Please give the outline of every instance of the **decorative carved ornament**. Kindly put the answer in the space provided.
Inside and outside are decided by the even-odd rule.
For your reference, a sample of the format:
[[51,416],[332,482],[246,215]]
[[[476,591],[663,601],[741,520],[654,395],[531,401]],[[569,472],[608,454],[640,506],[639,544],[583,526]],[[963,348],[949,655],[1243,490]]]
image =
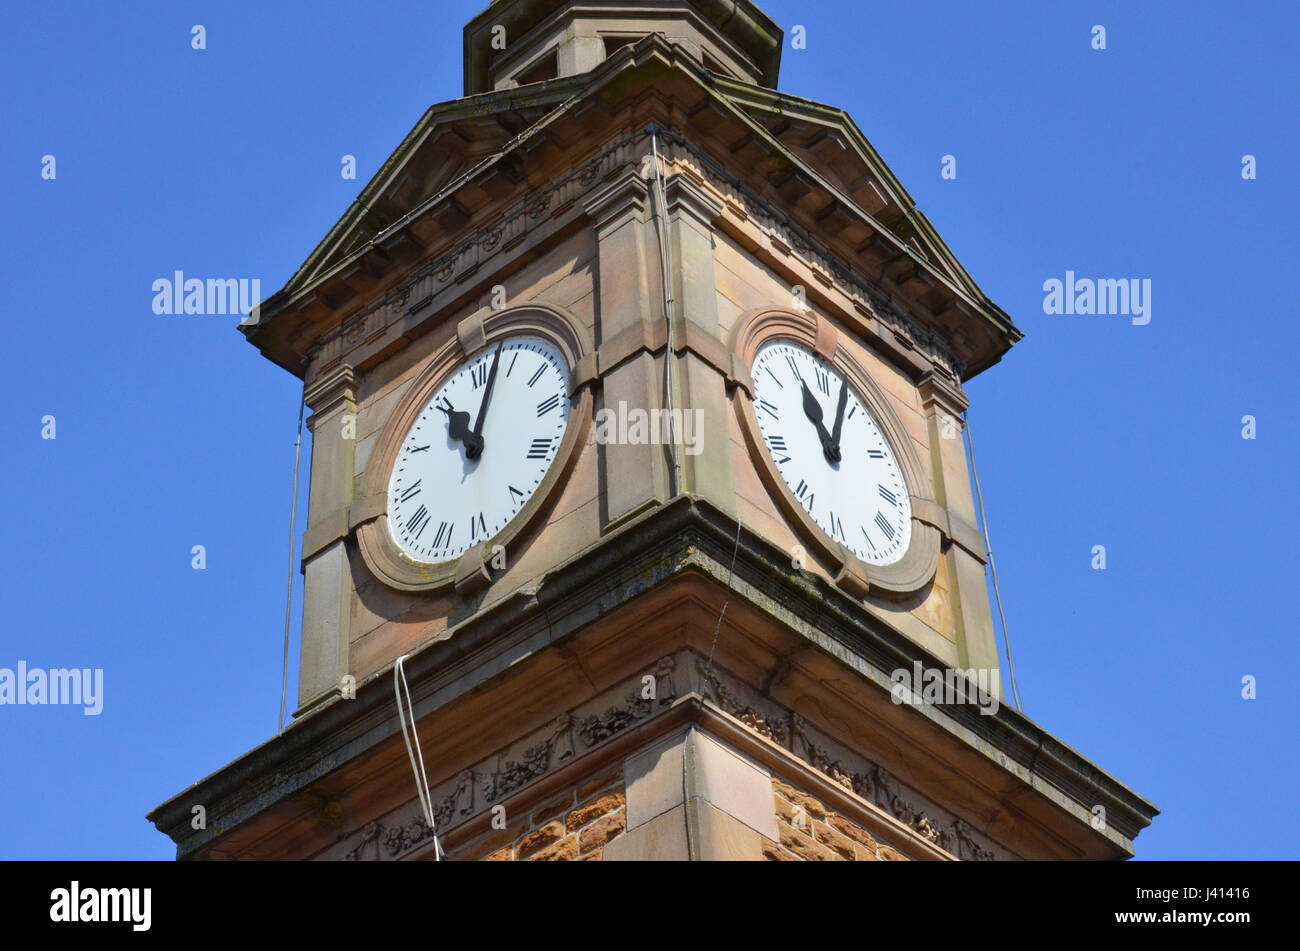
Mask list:
[[[362,828],[344,861],[375,861],[398,858],[430,840],[435,829],[441,830],[514,793],[578,755],[579,743],[584,751],[597,746],[670,705],[677,698],[674,656],[663,657],[654,667],[655,699],[646,699],[639,685],[626,694],[622,703],[609,707],[605,712],[578,717],[567,711],[555,720],[542,740],[490,771],[463,770],[448,793],[434,803],[434,828],[417,812],[406,822],[389,826],[375,820]],[[769,714],[744,701],[703,658],[695,658],[703,695],[752,731],[776,743],[860,797],[871,801],[933,844],[962,860],[993,861],[994,853],[980,845],[969,825],[959,818],[944,827],[906,799],[891,776],[880,766],[870,766],[864,771],[852,771],[816,742],[806,721],[796,713]]]
[[[530,196],[468,235],[463,241],[419,267],[384,298],[345,320],[341,327],[325,336],[314,346],[310,355],[319,373],[344,360],[353,349],[381,336],[395,323],[422,309],[453,277],[458,281],[471,274],[490,271],[489,257],[517,247],[552,215],[581,205],[579,199],[624,166],[639,166],[644,150],[637,139],[623,141],[590,160],[537,195]],[[907,347],[917,351],[954,380],[959,380],[966,370],[942,336],[909,316],[905,310],[793,225],[779,210],[747,189],[717,174],[704,154],[690,144],[673,142],[667,146],[676,160],[696,159],[684,168],[720,196],[728,213],[739,220],[746,220],[780,245],[791,249],[808,268],[831,276],[836,286],[862,310],[881,320]]]
[[806,721],[796,713],[772,715],[764,713],[747,703],[724,683],[716,670],[697,657],[697,668],[701,678],[703,693],[727,713],[744,723],[748,728],[782,746],[844,788],[880,807],[936,846],[963,860],[989,861],[995,858],[994,853],[978,845],[969,826],[960,819],[955,819],[951,825],[943,827],[904,798],[888,773],[878,765],[870,767],[865,772],[852,771],[815,741]]
[[911,498],[911,544],[901,560],[885,566],[866,565],[844,546],[825,535],[784,481],[765,445],[755,413],[750,383],[741,380],[732,390],[732,403],[752,461],[773,500],[811,552],[837,572],[836,584],[859,600],[868,594],[898,597],[917,592],[931,583],[937,570],[942,538],[939,528],[925,520],[935,509],[929,473],[921,462],[909,434],[883,389],[875,382],[841,340],[841,335],[830,321],[811,310],[800,312],[772,305],[749,312],[738,321],[732,332],[731,350],[748,371],[759,349],[770,340],[783,337],[802,345],[835,367],[863,398],[895,453]]
[[[492,581],[492,546],[503,545],[508,558],[552,507],[566,482],[586,438],[593,412],[593,400],[589,385],[574,387],[572,371],[592,349],[591,336],[583,324],[565,310],[548,304],[531,303],[468,317],[458,325],[456,337],[433,354],[407,389],[379,434],[363,478],[362,497],[353,507],[358,546],[370,571],[387,586],[404,591],[436,592],[454,586],[461,591],[471,591]],[[457,560],[432,565],[414,561],[396,545],[388,526],[388,480],[407,431],[441,384],[472,355],[506,337],[530,333],[555,343],[567,360],[571,371],[570,395],[572,403],[569,424],[554,460],[533,496],[499,534],[468,551]]]
[[[673,676],[677,661],[669,655],[660,659],[652,672],[655,682],[654,700],[643,697],[640,685],[626,695],[622,704],[613,706],[601,714],[577,717],[568,712],[558,717],[543,740],[527,748],[515,759],[499,763],[495,771],[478,773],[467,769],[458,776],[456,788],[433,804],[435,826],[431,829],[421,813],[404,823],[387,827],[377,821],[369,823],[361,830],[358,842],[343,858],[348,861],[374,861],[399,857],[432,838],[435,828],[440,830],[512,794],[577,755],[575,736],[586,750],[594,747],[672,703],[677,697]],[[482,795],[476,804],[475,789]]]

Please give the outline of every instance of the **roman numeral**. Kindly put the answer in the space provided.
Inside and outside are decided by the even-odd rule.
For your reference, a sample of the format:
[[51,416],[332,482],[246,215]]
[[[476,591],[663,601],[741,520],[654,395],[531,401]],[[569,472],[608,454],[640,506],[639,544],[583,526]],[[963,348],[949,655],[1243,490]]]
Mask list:
[[820,367],[815,367],[815,374],[817,387],[825,394],[829,396],[830,387],[829,378],[826,370]]
[[430,450],[430,445],[426,445],[419,447],[413,447],[408,450],[408,454],[413,454]]
[[809,493],[806,499],[804,497],[808,491],[809,487],[804,480],[800,480],[799,484],[795,491],[796,494],[800,499],[805,501],[810,512],[814,502],[815,494]]
[[546,400],[538,404],[537,411],[537,416],[541,417],[545,415],[550,411],[557,408],[560,404],[560,395],[553,395]]
[[896,508],[898,504],[898,498],[889,490],[884,485],[878,485],[880,496]]
[[412,539],[418,539],[431,520],[431,518],[425,506],[421,505],[408,521],[405,527],[407,532],[412,535]]
[[421,491],[421,484],[422,480],[417,480],[401,494],[400,499],[401,502],[406,502]]
[[507,486],[512,496],[516,495],[523,499],[526,493],[512,486]]
[[830,518],[831,532],[832,536],[838,535],[842,541],[846,541],[841,520],[831,511]]
[[775,405],[765,400],[760,399],[759,404],[760,409],[765,411],[774,419],[779,420],[779,410]]
[[[788,453],[788,448],[783,437],[774,436],[767,437],[770,448],[774,455]],[[783,455],[783,457],[775,460],[777,465],[781,465],[789,462],[791,457],[788,455]]]
[[847,415],[846,419],[851,419],[856,411],[858,405],[854,404],[850,409]]
[[786,358],[794,374],[796,379],[802,379],[798,365],[793,356],[787,353]]
[[507,371],[506,376],[509,377],[514,365],[517,360],[518,356],[518,351],[516,351],[513,356]]
[[481,530],[485,539],[487,536],[487,532],[483,514],[480,512],[477,516],[473,516],[470,521],[471,541],[478,539],[478,532]]
[[882,512],[878,512],[875,517],[874,522],[881,530],[886,535],[887,539],[892,541],[894,537],[895,531],[893,527],[887,520]]
[[483,386],[486,382],[488,371],[488,363],[484,361],[471,368],[472,389],[477,389]]
[[770,367],[764,367],[765,371],[773,380],[777,384],[778,388],[783,388],[783,384],[780,383],[779,379],[774,376]]
[[[443,520],[440,525],[432,544],[433,548],[436,549],[450,544],[451,534],[451,524]],[[444,540],[444,533],[446,536]]]
[[546,439],[533,439],[531,448],[527,455],[527,459],[544,459],[548,453],[554,437]]
[[530,379],[527,385],[530,389],[539,381],[545,370],[547,364],[543,363],[536,371]]
[[875,547],[869,536],[866,531],[865,527],[860,526],[863,535],[872,551],[875,551]]
[[869,450],[867,454],[869,458],[876,459],[884,459],[886,454],[881,450]]

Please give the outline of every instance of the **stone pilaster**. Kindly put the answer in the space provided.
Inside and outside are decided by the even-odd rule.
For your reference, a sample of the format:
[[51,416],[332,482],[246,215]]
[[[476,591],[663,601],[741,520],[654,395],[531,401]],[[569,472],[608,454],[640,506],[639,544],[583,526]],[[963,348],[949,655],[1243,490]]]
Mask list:
[[[596,319],[599,373],[602,379],[599,407],[614,413],[633,410],[657,411],[662,402],[663,368],[655,354],[662,349],[665,336],[662,285],[648,189],[632,168],[587,201],[586,210],[593,220],[598,240],[598,261]],[[602,491],[606,494],[605,524],[611,528],[665,501],[669,496],[670,475],[663,446],[653,442],[634,444],[612,441],[601,446]]]
[[956,604],[959,629],[958,656],[962,668],[999,669],[999,658],[985,575],[986,552],[983,535],[978,529],[963,436],[962,414],[969,402],[957,383],[934,371],[924,374],[918,386],[928,430],[935,497],[947,525],[945,531],[947,539],[942,556],[946,562]]
[[343,365],[306,386],[305,399],[314,412],[307,423],[313,435],[312,446],[309,521],[303,542],[304,598],[297,717],[339,695],[342,678],[348,672],[349,623],[354,586],[346,544],[349,508],[353,502],[356,435],[356,378],[351,366]]
[[603,861],[690,860],[762,860],[762,843],[778,839],[770,773],[703,731],[690,728],[653,747],[633,755],[623,764],[626,786],[626,832],[603,848]]
[[730,405],[725,384],[731,367],[730,353],[722,343],[717,310],[717,293],[714,266],[714,224],[724,212],[721,204],[680,170],[666,183],[667,223],[671,255],[674,308],[674,405],[686,413],[694,414],[689,431],[695,445],[684,442],[681,453],[682,490],[706,497],[726,511],[734,513],[736,505],[730,451]]

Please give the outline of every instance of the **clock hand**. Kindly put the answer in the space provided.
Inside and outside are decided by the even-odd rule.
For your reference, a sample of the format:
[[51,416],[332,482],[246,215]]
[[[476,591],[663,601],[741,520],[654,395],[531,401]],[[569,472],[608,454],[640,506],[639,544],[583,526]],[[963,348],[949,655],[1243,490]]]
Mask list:
[[477,446],[467,446],[467,457],[472,460],[479,458],[484,448],[484,441],[482,437],[482,429],[490,399],[492,394],[502,348],[500,344],[496,351],[486,384],[485,392],[479,410],[473,431],[473,435],[477,438]]
[[464,444],[468,455],[472,448],[477,444],[481,453],[482,441],[480,437],[469,429],[469,413],[455,410],[449,402],[446,407],[440,405],[436,407],[448,416],[450,437]]
[[847,379],[842,381],[838,404],[836,417],[831,435],[832,447],[835,453],[835,462],[840,458],[839,447],[844,416],[847,400]]
[[800,377],[803,399],[803,408],[807,417],[815,426],[825,454],[828,460],[832,462],[839,462],[839,451],[831,436],[826,430],[822,420],[823,415],[821,406],[804,381]]

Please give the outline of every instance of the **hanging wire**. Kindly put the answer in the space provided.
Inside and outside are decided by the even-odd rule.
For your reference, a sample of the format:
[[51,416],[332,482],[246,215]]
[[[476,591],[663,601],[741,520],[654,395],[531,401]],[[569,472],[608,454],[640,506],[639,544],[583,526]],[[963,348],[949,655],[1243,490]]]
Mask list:
[[971,462],[971,468],[976,490],[981,524],[986,545],[986,552],[992,576],[995,596],[1001,622],[1004,643],[1006,650],[1015,706],[1018,711],[1023,712],[1018,691],[1010,642],[997,577],[997,573],[991,546],[991,541],[976,467],[972,435],[967,412],[963,410],[963,421]]
[[[729,603],[729,597],[723,604],[718,617],[709,656],[705,667],[711,670],[714,653],[718,640],[722,621]],[[730,591],[734,574],[734,568],[738,552],[742,522],[737,518],[737,529],[732,558],[726,590]]]
[[[443,861],[444,854],[436,831],[430,789],[419,743],[415,713],[404,671],[404,663],[409,655],[403,654],[394,662],[394,687],[398,706],[399,720],[417,786],[417,793],[427,826],[433,835],[436,861]],[[408,735],[407,710],[410,715],[410,727]]]
[[300,403],[295,450],[292,501],[289,534],[289,549],[282,671],[282,683],[277,734],[283,734],[287,688],[292,596],[294,576],[294,556],[296,544],[296,516],[300,455],[305,404],[305,389]]

